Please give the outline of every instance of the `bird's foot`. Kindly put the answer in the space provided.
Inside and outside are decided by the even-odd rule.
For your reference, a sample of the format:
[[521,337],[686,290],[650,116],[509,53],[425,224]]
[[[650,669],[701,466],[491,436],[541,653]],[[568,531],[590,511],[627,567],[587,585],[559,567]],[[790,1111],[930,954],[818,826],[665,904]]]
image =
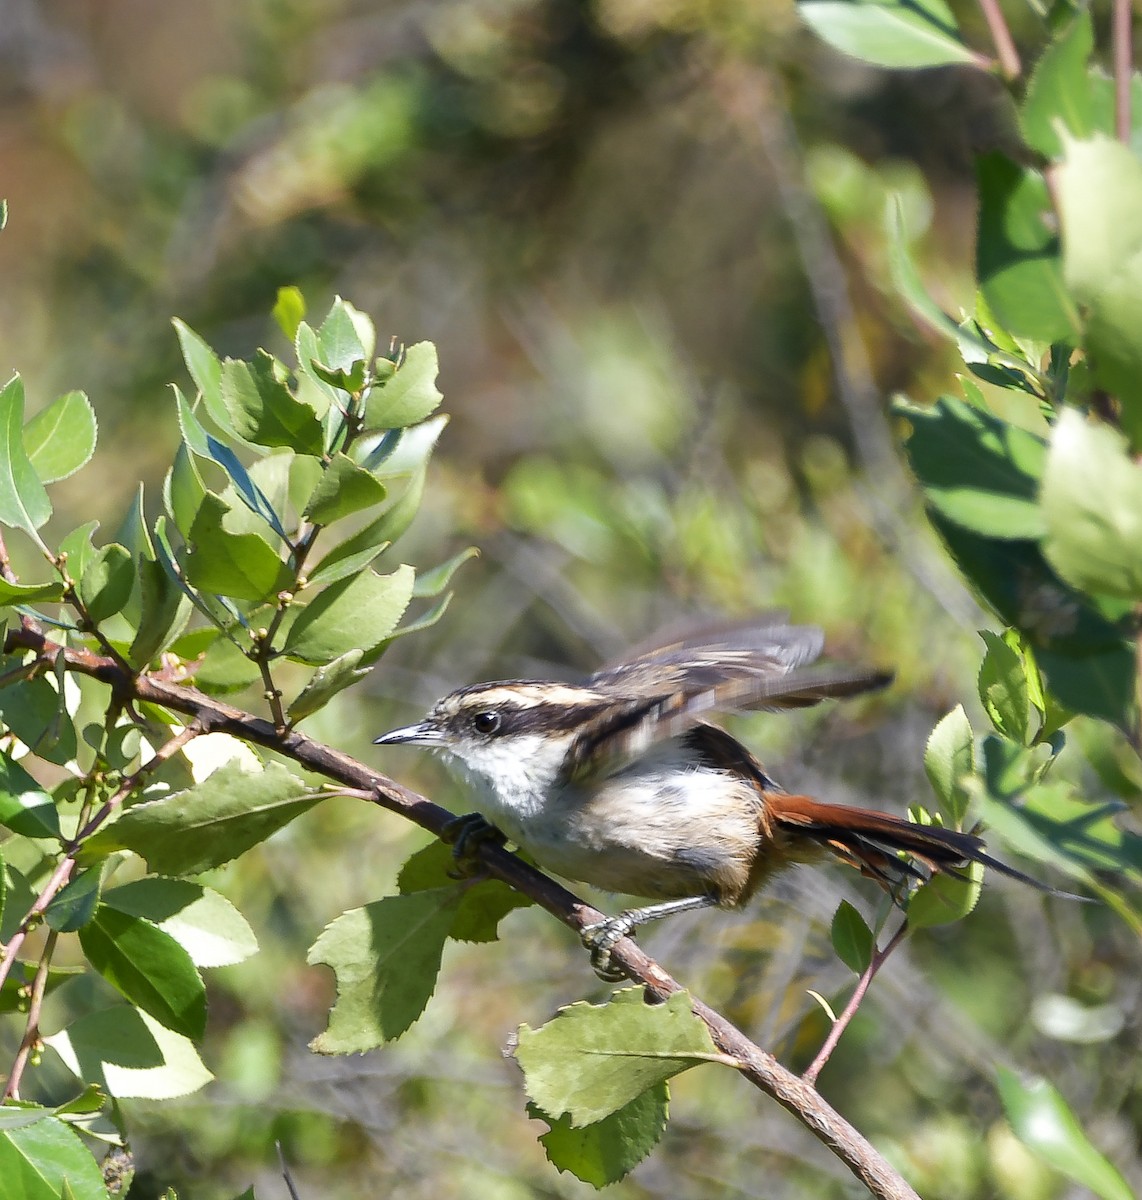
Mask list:
[[581,940],[590,953],[591,965],[597,976],[605,982],[616,983],[628,977],[626,971],[612,962],[611,953],[613,947],[624,937],[633,936],[638,921],[631,912],[624,913],[584,927],[580,932]]
[[503,845],[506,840],[505,835],[478,813],[473,812],[460,816],[449,822],[441,832],[441,839],[452,846],[455,867],[454,878],[463,878],[479,872],[481,868],[478,857],[479,846],[485,842]]

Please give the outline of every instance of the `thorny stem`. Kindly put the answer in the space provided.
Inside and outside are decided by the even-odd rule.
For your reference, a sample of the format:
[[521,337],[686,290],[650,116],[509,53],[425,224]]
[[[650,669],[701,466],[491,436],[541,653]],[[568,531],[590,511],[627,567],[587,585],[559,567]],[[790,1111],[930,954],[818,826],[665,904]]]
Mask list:
[[[187,687],[150,676],[125,674],[114,661],[81,649],[60,648],[37,630],[10,630],[6,644],[8,651],[31,650],[50,663],[61,653],[68,669],[102,680],[137,699],[192,716],[202,732],[227,732],[242,740],[271,749],[307,769],[367,794],[372,802],[439,836],[454,819],[454,814],[339,751],[316,742],[292,729],[283,735],[271,723]],[[878,1151],[824,1100],[810,1083],[797,1077],[713,1009],[692,997],[691,1009],[706,1024],[719,1051],[734,1060],[742,1076],[789,1111],[880,1200],[920,1200],[916,1193]],[[475,851],[489,874],[521,892],[577,933],[605,916],[525,862],[493,843],[481,843]],[[662,1000],[683,988],[629,938],[623,938],[612,950],[612,961],[643,986],[650,998]]]
[[1128,145],[1131,139],[1132,111],[1132,0],[1113,0],[1112,15],[1112,50],[1115,91],[1115,125],[1116,135],[1121,142]]
[[1001,71],[1005,79],[1010,82],[1018,78],[1022,71],[1021,61],[1009,28],[997,0],[979,0],[980,9],[988,26],[996,51]]
[[869,963],[859,978],[853,993],[844,1009],[834,1022],[828,1036],[814,1060],[803,1074],[801,1079],[814,1086],[821,1071],[828,1061],[840,1038],[858,1010],[876,974],[904,937],[909,927],[905,919],[882,951],[875,947]]
[[19,1099],[19,1088],[25,1068],[31,1054],[40,1042],[40,1016],[51,962],[59,934],[53,929],[46,938],[32,985],[24,1035],[3,1093],[3,1100]]

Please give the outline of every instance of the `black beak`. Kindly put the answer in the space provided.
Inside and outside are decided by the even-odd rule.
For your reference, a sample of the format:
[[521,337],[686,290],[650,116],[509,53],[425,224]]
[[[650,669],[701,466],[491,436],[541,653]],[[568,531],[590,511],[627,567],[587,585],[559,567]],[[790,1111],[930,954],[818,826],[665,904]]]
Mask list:
[[434,747],[442,747],[446,745],[446,741],[440,730],[428,720],[393,730],[375,739],[373,744],[386,745],[407,744]]

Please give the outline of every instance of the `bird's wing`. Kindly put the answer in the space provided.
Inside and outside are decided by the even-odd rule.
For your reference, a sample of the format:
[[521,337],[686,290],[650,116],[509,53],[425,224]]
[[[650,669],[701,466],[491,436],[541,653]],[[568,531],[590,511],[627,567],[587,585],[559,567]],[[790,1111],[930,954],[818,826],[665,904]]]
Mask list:
[[614,699],[581,727],[564,760],[563,777],[570,779],[612,768],[616,763],[636,757],[651,746],[681,733],[710,712],[803,707],[887,686],[892,674],[865,668],[803,668],[820,654],[824,636],[816,627],[754,624],[705,630],[635,651],[633,656],[604,667],[587,681],[587,686]]

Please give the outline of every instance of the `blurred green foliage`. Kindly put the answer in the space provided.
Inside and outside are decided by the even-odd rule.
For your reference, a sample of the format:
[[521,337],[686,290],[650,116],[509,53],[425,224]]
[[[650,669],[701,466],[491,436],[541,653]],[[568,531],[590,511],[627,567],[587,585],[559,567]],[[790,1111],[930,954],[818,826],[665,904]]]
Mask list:
[[[223,353],[244,357],[271,335],[265,317],[283,284],[326,299],[344,293],[388,327],[442,346],[442,384],[454,416],[402,556],[428,563],[478,542],[463,603],[431,631],[396,646],[370,684],[308,718],[311,735],[366,758],[369,736],[462,681],[587,667],[682,613],[782,608],[826,628],[835,655],[894,665],[897,689],[861,708],[739,724],[788,786],[899,809],[928,797],[923,745],[937,719],[962,700],[977,730],[1002,698],[975,699],[984,618],[924,524],[919,498],[896,465],[879,395],[954,392],[955,347],[917,332],[894,285],[883,201],[898,192],[909,254],[926,232],[919,273],[944,312],[974,312],[975,153],[1011,148],[1005,101],[980,71],[885,75],[822,48],[785,4],[457,0],[425,7],[252,0],[209,9],[82,4],[30,12],[5,29],[8,229],[1,239],[0,358],[26,376],[31,413],[57,393],[83,386],[101,419],[100,450],[83,473],[52,488],[60,530],[97,517],[110,532],[144,477],[153,495],[180,435],[163,388],[184,375],[169,318],[177,313]],[[583,1196],[587,1186],[552,1172],[519,1103],[518,1073],[496,1051],[521,1020],[537,1026],[585,986],[583,959],[564,932],[530,911],[506,919],[507,944],[446,949],[445,986],[403,1041],[365,1059],[314,1060],[303,1047],[324,1026],[333,991],[328,971],[304,965],[305,951],[326,922],[389,891],[417,836],[365,806],[337,799],[205,877],[247,917],[262,943],[258,958],[211,972],[205,1056],[219,1078],[205,1093],[175,1103],[124,1102],[140,1164],[131,1196],[233,1197],[253,1179],[261,1196],[281,1192],[273,1146],[278,1140],[302,1195]],[[1011,1135],[991,1079],[997,1061],[1054,1079],[1093,1140],[1139,1185],[1138,942],[1108,909],[1076,909],[996,886],[965,924],[924,932],[886,969],[823,1077],[822,1090],[929,1195],[1051,1200],[1064,1186]],[[822,1040],[825,1019],[806,992],[840,993],[850,978],[828,947],[828,926],[842,894],[873,920],[875,899],[842,877],[796,876],[741,915],[688,919],[647,939],[675,973],[768,1046],[804,1065]],[[806,1135],[723,1073],[704,1070],[673,1081],[671,1134],[614,1196],[850,1196],[851,1184]],[[1121,735],[1090,717],[1076,717],[1050,783],[1136,803],[1142,771]],[[1042,437],[1034,402],[1002,374],[977,380],[993,412]],[[381,765],[461,810],[464,795],[431,768],[395,756]],[[96,983],[76,980],[47,1000],[52,1030],[91,1004]],[[46,1060],[39,1099],[59,1104],[75,1085]],[[1024,759],[986,763],[990,783],[1040,767]],[[964,41],[982,45],[980,18],[964,12]],[[218,655],[215,686],[243,686]],[[1016,36],[1039,37],[1031,9],[1017,19]],[[37,864],[5,856],[21,876]],[[987,301],[1003,311],[1001,279]]]

